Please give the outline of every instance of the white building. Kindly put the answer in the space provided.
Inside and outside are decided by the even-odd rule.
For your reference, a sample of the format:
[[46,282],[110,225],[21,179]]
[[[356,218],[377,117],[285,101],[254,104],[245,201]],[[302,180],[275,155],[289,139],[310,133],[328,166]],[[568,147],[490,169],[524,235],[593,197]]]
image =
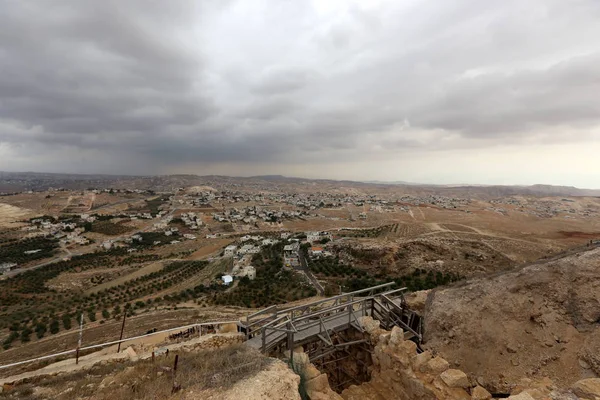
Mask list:
[[233,245],[228,245],[224,250],[224,256],[227,257],[232,257],[234,256],[237,249],[237,246]]
[[244,255],[250,253],[250,251],[254,249],[254,246],[252,245],[243,245],[237,252],[237,254],[242,255]]
[[299,245],[298,241],[293,243],[285,246],[283,250],[284,260],[284,266],[289,267],[295,267],[300,266],[299,251]]
[[309,249],[309,254],[313,257],[319,257],[323,256],[324,250],[322,247],[312,246],[310,250]]
[[307,240],[310,244],[311,243],[321,240],[321,237],[320,232],[306,232]]
[[222,279],[224,285],[228,285],[232,283],[233,281],[233,277],[230,275],[224,275],[223,274]]
[[326,232],[320,232],[316,231],[318,232],[306,232],[307,240],[308,242],[312,244],[312,243],[326,239],[332,240],[332,236],[330,233]]
[[245,267],[244,272],[243,270],[243,275],[248,277],[250,280],[254,280],[256,277],[256,270],[254,266],[248,265],[250,266]]

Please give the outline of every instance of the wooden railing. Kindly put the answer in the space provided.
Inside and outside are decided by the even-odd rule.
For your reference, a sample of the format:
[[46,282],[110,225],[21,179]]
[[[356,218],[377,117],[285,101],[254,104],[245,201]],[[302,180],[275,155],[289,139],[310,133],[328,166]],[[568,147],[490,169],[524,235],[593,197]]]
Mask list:
[[[339,295],[307,304],[281,310],[268,309],[262,314],[256,313],[249,316],[247,320],[271,312],[269,316],[248,323],[247,328],[260,329],[261,339],[260,347],[263,352],[267,352],[286,342],[288,348],[293,347],[296,339],[301,335],[301,340],[307,340],[300,334],[319,337],[327,343],[328,331],[332,329],[338,329],[358,322],[359,317],[368,315],[381,321],[384,326],[388,328],[396,324],[409,332],[420,341],[422,337],[420,333],[403,320],[408,319],[412,312],[407,309],[403,294],[406,288],[391,290],[377,294],[377,292],[390,287],[395,283],[391,282],[373,287]],[[340,319],[344,313],[348,315],[348,320]],[[316,327],[320,327],[316,331],[308,333],[306,332]],[[332,320],[339,323],[331,325]],[[361,329],[356,323],[355,328]]]

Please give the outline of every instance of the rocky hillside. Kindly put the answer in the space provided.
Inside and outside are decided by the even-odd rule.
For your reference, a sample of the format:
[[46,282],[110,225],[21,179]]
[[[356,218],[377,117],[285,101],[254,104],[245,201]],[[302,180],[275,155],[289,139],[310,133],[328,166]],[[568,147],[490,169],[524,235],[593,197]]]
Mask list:
[[429,294],[425,308],[425,347],[439,354],[467,373],[469,377],[492,391],[508,393],[521,378],[537,378],[548,377],[564,388],[581,379],[600,376],[600,248],[555,260],[528,266],[519,270],[484,278],[471,280],[462,285],[433,291]]

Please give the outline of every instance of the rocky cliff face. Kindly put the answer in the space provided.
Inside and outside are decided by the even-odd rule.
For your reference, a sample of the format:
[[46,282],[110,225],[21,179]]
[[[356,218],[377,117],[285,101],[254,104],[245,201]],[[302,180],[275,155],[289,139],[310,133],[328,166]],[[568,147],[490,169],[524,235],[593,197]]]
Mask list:
[[600,248],[558,260],[529,266],[517,271],[470,281],[461,286],[432,291],[429,295],[424,315],[426,348],[438,353],[468,374],[470,378],[497,392],[510,392],[521,378],[539,379],[547,376],[561,386],[568,387],[580,379],[600,377]]
[[[471,399],[472,385],[466,374],[458,369],[452,369],[447,361],[440,357],[434,357],[431,351],[417,354],[416,343],[404,339],[404,334],[402,330],[396,327],[390,332],[381,329],[378,322],[373,320],[369,317],[364,317],[362,323],[375,345],[372,357],[373,361],[373,368],[370,381],[359,386],[352,386],[341,393],[344,400],[383,399],[398,399],[402,400],[425,399]],[[492,396],[481,387],[477,387],[476,391],[481,399],[488,399]]]
[[[311,400],[386,400],[390,399],[407,400],[427,399],[436,400],[492,400],[492,394],[461,370],[453,368],[447,360],[428,351],[418,354],[415,343],[405,340],[402,330],[396,327],[391,332],[380,329],[378,322],[368,317],[364,317],[361,323],[369,335],[374,347],[371,380],[360,385],[351,386],[339,395],[330,389],[326,375],[321,373],[309,362],[305,354],[295,354],[296,363],[305,372],[307,393]],[[579,399],[592,400],[600,400],[600,379],[592,378],[579,381],[569,388],[560,389],[550,378],[534,379],[523,378],[516,381],[508,398],[514,400],[575,400]]]

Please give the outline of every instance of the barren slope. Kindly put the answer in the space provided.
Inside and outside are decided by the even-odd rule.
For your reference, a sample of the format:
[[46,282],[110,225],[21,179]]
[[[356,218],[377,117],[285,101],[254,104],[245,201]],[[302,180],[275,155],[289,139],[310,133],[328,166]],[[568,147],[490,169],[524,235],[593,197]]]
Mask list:
[[548,376],[561,385],[566,386],[586,377],[592,377],[600,373],[600,248],[555,260],[531,265],[519,270],[485,278],[471,280],[461,286],[434,291],[429,295],[425,313],[425,347],[437,351],[445,358],[454,362],[474,379],[499,392],[507,392],[511,382],[517,382],[520,378]]

